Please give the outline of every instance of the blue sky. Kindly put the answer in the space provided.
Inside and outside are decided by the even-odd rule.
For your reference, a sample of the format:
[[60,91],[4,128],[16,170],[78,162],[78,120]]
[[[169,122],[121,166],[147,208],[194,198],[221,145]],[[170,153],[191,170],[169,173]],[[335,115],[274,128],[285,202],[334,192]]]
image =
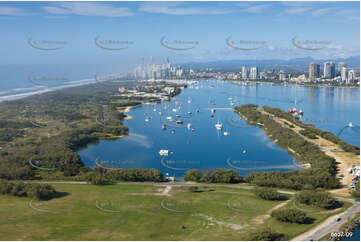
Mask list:
[[[118,63],[125,67],[131,67],[139,63],[142,56],[147,60],[162,61],[168,56],[174,62],[226,60],[233,59],[271,59],[275,58],[286,59],[310,56],[314,58],[334,58],[360,55],[360,2],[0,2],[0,19],[1,23],[0,54],[0,64],[43,64],[47,63],[64,64],[113,64]],[[58,41],[67,42],[60,49],[48,51],[41,50],[31,47],[28,42],[30,38],[36,41]],[[313,50],[298,48],[292,44],[293,37],[300,41],[321,41],[321,50]],[[241,50],[230,47],[226,42],[227,37],[234,41],[247,41],[241,47],[259,47],[254,50]],[[169,43],[176,41],[189,43],[172,44],[173,47],[193,47],[187,50],[176,50],[166,47],[160,43],[162,38]],[[100,48],[95,44],[96,36],[106,47],[129,47],[122,50],[112,50]],[[105,44],[104,40],[113,40],[116,44]]]

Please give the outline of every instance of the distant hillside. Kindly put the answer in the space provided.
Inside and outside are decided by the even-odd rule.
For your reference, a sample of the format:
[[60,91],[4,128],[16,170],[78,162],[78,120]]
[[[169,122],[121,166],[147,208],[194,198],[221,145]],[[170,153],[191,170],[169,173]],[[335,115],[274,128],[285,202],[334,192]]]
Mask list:
[[182,67],[187,68],[201,69],[206,68],[211,68],[215,70],[224,71],[235,71],[240,70],[241,66],[258,66],[259,68],[276,69],[276,70],[280,69],[292,71],[304,71],[308,70],[309,63],[313,62],[321,64],[326,61],[332,61],[336,62],[336,67],[338,62],[345,62],[349,68],[360,69],[360,56],[353,56],[348,58],[326,59],[313,59],[312,57],[296,58],[288,60],[277,59],[261,60],[225,60],[221,61],[201,62],[190,62],[181,64]]

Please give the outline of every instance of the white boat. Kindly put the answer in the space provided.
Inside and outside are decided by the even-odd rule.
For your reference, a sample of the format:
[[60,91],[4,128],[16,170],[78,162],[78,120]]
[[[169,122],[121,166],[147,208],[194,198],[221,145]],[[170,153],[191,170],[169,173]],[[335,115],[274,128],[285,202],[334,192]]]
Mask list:
[[173,112],[177,112],[177,109],[175,108],[172,109]]
[[186,102],[189,104],[191,104],[191,100],[190,99]]
[[145,122],[149,122],[150,120],[149,116],[148,118],[147,116],[145,119]]
[[247,151],[244,149],[242,150],[242,154],[246,154]]
[[188,115],[191,115],[193,113],[191,112],[187,112]]
[[215,109],[213,107],[211,110],[211,113],[215,113]]
[[350,127],[354,127],[353,126],[352,122],[349,122],[348,126]]
[[159,153],[159,155],[164,156],[168,156],[169,152],[168,150],[160,150]]
[[171,116],[167,116],[166,118],[168,121],[172,121],[173,120]]
[[222,130],[223,126],[220,122],[219,124],[219,120],[216,125],[215,123],[215,128],[218,130]]
[[187,126],[188,129],[191,129],[192,127],[191,123],[188,123]]
[[229,136],[230,134],[230,132],[226,131],[224,132],[224,136]]
[[171,133],[174,134],[175,134],[175,130],[172,130]]

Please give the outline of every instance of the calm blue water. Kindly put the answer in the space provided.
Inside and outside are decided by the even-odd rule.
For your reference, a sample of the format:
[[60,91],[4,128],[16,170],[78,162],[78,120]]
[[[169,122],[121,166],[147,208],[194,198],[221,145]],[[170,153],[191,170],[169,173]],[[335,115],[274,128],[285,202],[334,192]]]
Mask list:
[[[86,166],[94,167],[96,161],[110,166],[126,168],[156,168],[165,173],[182,177],[187,169],[196,169],[205,170],[217,168],[236,169],[242,176],[252,171],[287,170],[300,169],[294,159],[285,151],[280,148],[269,139],[261,128],[248,125],[243,121],[231,110],[216,110],[213,118],[210,117],[210,107],[230,108],[230,99],[237,105],[252,103],[277,107],[286,110],[293,107],[296,98],[297,108],[303,109],[304,113],[303,119],[310,123],[314,123],[318,127],[332,132],[352,144],[359,146],[360,135],[359,124],[359,89],[333,88],[317,88],[294,86],[274,86],[266,84],[249,85],[248,86],[212,80],[200,82],[199,89],[193,88],[187,88],[172,101],[154,105],[144,105],[129,112],[133,119],[125,121],[125,125],[129,127],[130,133],[129,137],[111,141],[102,141],[78,152]],[[173,122],[166,121],[165,116],[171,116],[176,119],[175,114],[180,114],[184,124],[178,126]],[[158,153],[162,148],[173,152],[163,158]],[[223,128],[221,132],[216,130],[215,126],[217,122],[223,123]],[[185,127],[189,122],[195,130],[191,131]],[[167,124],[167,130],[161,130],[162,122]],[[353,127],[344,128],[349,122],[353,123]],[[181,107],[180,111],[176,113],[171,109]],[[150,122],[145,122],[146,115],[151,117]],[[224,136],[224,131],[230,132],[229,136]],[[186,112],[193,112],[189,116]],[[161,110],[162,116],[158,115]],[[195,112],[199,108],[200,112]]]
[[354,231],[352,236],[343,240],[344,241],[360,241],[360,227],[358,228]]

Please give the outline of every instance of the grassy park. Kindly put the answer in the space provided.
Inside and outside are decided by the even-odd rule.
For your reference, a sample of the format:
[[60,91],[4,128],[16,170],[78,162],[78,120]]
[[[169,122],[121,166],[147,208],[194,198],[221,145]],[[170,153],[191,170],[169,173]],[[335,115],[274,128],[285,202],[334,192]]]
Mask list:
[[[340,212],[349,206],[346,202],[343,208],[333,211],[324,211],[323,209],[296,204],[290,194],[287,201],[271,201],[263,200],[255,196],[251,190],[237,188],[215,187],[205,187],[199,186],[197,190],[191,191],[187,186],[173,187],[169,192],[164,193],[165,186],[134,185],[136,184],[99,186],[80,184],[53,184],[52,186],[63,195],[48,201],[38,201],[25,197],[17,197],[5,195],[0,195],[0,232],[2,240],[249,240],[255,232],[261,228],[269,226],[277,232],[283,234],[283,239],[287,240],[309,229],[335,213]],[[286,224],[277,221],[269,216],[270,211],[275,208],[295,206],[306,211],[308,216],[314,219],[313,224]]]

